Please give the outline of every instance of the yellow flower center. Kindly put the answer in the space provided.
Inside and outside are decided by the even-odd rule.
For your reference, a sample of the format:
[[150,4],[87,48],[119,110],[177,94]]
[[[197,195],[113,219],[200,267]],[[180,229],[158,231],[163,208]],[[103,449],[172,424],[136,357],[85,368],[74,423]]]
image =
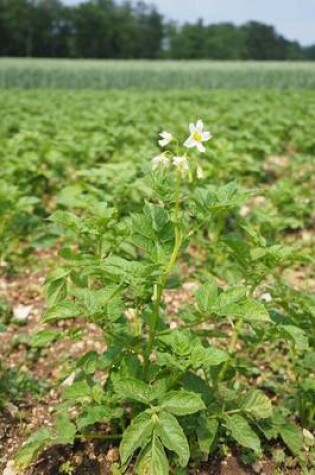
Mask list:
[[196,132],[193,133],[193,139],[196,141],[200,142],[202,139],[202,135],[201,133],[196,131]]

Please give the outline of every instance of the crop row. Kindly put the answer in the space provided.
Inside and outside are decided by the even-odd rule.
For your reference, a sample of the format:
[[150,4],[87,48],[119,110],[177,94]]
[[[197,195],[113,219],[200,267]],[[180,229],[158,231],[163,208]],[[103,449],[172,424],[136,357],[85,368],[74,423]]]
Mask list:
[[237,88],[256,89],[313,89],[315,85],[315,65],[311,63],[297,62],[288,63],[280,62],[255,62],[175,61],[135,61],[57,60],[15,59],[0,59],[0,87],[30,89],[36,88],[53,89],[119,89],[134,88],[146,90],[155,89],[161,90],[194,88],[211,89],[233,89]]

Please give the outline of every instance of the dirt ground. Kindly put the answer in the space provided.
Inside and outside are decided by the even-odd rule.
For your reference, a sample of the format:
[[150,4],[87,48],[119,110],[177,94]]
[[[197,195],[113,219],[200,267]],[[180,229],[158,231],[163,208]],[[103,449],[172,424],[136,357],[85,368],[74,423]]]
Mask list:
[[[38,428],[52,425],[54,405],[60,401],[60,389],[69,372],[71,361],[87,351],[92,350],[102,353],[106,348],[101,332],[96,325],[84,322],[84,337],[82,341],[70,342],[66,340],[57,342],[39,352],[30,348],[27,342],[29,336],[42,329],[41,317],[45,307],[42,285],[49,267],[57,259],[57,250],[39,251],[34,257],[37,264],[34,269],[21,272],[8,278],[4,270],[0,276],[0,297],[4,297],[12,306],[13,313],[25,312],[23,324],[10,324],[6,332],[0,335],[1,353],[7,367],[29,375],[39,388],[38,394],[30,392],[17,402],[8,402],[0,416],[0,470],[2,470],[28,436]],[[116,473],[111,468],[112,464],[118,461],[118,452],[116,447],[107,441],[96,440],[94,441],[78,441],[72,446],[56,446],[41,454],[36,463],[27,471],[25,475],[56,475],[63,473],[73,475],[104,475]],[[269,459],[257,462],[248,468],[242,465],[236,452],[221,459],[216,455],[197,469],[192,467],[188,474],[195,475],[243,475],[252,474],[271,475],[278,473],[295,475],[302,472],[295,467],[276,472],[277,465]],[[177,310],[181,303],[190,299],[195,290],[195,283],[186,283],[182,293],[167,292],[164,300],[171,310]],[[70,324],[64,321],[58,323],[58,329],[66,330]],[[69,471],[60,471],[63,464],[64,469]],[[75,324],[80,326],[80,321]]]

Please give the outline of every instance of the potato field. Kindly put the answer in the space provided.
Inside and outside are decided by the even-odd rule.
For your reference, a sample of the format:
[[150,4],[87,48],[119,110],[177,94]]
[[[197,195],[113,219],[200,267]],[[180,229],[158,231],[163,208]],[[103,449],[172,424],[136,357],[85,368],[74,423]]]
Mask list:
[[4,475],[169,475],[314,474],[315,382],[315,266],[315,68],[309,64],[242,64],[137,62],[111,64],[49,61],[40,64],[27,60],[0,60],[0,456],[0,465]]

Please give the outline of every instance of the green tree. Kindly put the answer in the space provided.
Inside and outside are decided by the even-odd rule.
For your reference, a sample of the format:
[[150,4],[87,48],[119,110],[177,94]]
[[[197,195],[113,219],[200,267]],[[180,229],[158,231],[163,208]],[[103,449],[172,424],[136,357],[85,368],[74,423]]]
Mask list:
[[314,46],[303,48],[296,42],[289,41],[277,33],[274,27],[253,21],[239,27],[229,23],[205,25],[202,20],[180,26],[174,22],[166,22],[156,8],[141,1],[135,4],[128,0],[122,3],[117,0],[86,0],[78,5],[66,6],[59,0],[0,0],[0,56],[22,56],[51,57],[156,59],[161,57],[177,59],[217,59],[234,60],[243,59],[266,60],[286,60],[315,59]]

